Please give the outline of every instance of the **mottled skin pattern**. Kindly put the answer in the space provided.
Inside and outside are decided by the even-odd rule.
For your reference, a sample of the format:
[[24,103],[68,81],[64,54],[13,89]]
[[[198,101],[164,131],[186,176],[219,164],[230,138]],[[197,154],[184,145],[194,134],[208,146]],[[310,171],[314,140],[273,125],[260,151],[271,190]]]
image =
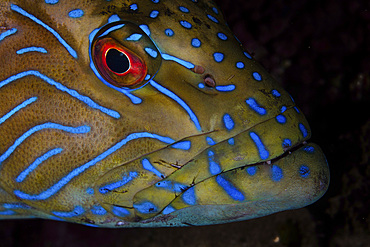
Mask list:
[[[33,1],[7,0],[0,3],[0,116],[3,120],[0,125],[0,216],[5,219],[36,217],[61,220],[103,227],[152,227],[214,224],[249,219],[284,210],[302,207],[318,200],[325,192],[329,183],[329,172],[324,155],[317,145],[304,143],[311,136],[308,123],[291,98],[243,49],[228,28],[212,1],[152,1],[148,0],[126,1],[85,0],[77,1]],[[151,79],[146,78],[145,85],[133,91],[122,91],[110,86],[93,71],[91,49],[99,38],[96,32],[109,22],[125,21],[125,27],[109,33],[108,37],[128,37],[134,33],[141,33],[144,42],[130,48],[146,62]],[[38,159],[51,150],[59,151],[38,164],[21,181],[18,177]],[[75,55],[50,31],[32,18],[39,20],[57,33],[75,51]],[[161,54],[154,59],[143,51],[143,45],[149,45]],[[34,51],[18,54],[19,50],[27,47],[43,47],[48,53]],[[195,69],[166,58],[165,53],[191,63]],[[83,10],[83,16],[72,18],[67,14],[76,9]],[[6,118],[7,114],[25,101],[30,102]],[[191,44],[194,37],[202,42],[199,48]],[[145,34],[138,26],[145,24],[151,32]],[[206,85],[206,78],[212,78],[216,85]],[[120,38],[119,43],[126,47],[132,44]],[[153,9],[159,12],[158,16],[151,16]],[[171,29],[175,35],[165,34],[167,29]],[[223,53],[221,62],[215,53]],[[116,114],[108,114],[102,107]],[[192,25],[189,29],[182,20]],[[86,96],[89,102],[82,100]]]

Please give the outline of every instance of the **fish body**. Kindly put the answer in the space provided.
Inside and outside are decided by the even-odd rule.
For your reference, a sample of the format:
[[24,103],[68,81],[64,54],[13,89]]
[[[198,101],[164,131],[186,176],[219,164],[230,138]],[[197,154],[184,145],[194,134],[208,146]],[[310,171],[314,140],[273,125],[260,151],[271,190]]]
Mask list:
[[329,169],[321,149],[315,144],[307,142],[311,134],[307,121],[290,96],[242,47],[227,26],[221,13],[212,1],[126,0],[63,1],[53,0],[38,1],[4,0],[0,4],[0,216],[4,219],[39,218],[59,220],[100,227],[155,227],[217,224],[254,218],[285,210],[299,208],[315,202],[326,192],[329,182]]

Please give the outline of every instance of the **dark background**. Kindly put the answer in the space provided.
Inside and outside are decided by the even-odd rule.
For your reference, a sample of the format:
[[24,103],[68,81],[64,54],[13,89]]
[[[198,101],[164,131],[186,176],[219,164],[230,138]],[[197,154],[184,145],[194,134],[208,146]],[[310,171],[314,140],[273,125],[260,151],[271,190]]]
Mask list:
[[0,247],[7,246],[90,246],[252,246],[370,246],[370,168],[369,164],[370,112],[370,16],[369,1],[316,0],[217,0],[231,28],[254,58],[263,64],[294,98],[297,104],[305,114],[311,126],[313,133],[312,141],[319,144],[327,156],[331,171],[331,182],[328,192],[317,203],[302,209],[280,213],[258,219],[224,225],[188,228],[134,229],[97,229],[74,224],[41,220],[17,221],[0,221]]

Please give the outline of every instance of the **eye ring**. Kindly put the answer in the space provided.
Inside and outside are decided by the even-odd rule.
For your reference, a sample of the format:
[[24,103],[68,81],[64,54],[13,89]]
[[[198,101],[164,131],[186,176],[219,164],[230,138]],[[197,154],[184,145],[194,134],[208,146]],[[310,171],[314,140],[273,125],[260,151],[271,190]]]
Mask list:
[[[115,86],[122,88],[122,87],[133,88],[139,87],[142,85],[141,83],[147,75],[147,67],[145,61],[140,58],[137,54],[125,47],[118,42],[112,38],[108,37],[104,37],[96,41],[93,45],[93,60],[95,65],[102,76],[106,81]],[[115,51],[115,55],[121,54],[127,59],[127,68],[121,73],[117,72],[117,70],[113,68],[112,69],[113,65],[117,68],[121,67],[126,65],[124,62],[121,66],[120,64],[112,64],[112,61],[107,61],[107,56],[110,52]],[[114,60],[118,61],[121,59],[116,59]]]

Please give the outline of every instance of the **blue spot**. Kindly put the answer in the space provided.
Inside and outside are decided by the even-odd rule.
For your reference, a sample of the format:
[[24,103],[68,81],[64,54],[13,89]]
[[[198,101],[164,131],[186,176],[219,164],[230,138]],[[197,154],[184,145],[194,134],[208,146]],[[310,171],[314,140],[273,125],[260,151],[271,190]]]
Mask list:
[[287,119],[286,118],[286,117],[282,115],[278,115],[277,117],[276,115],[276,121],[281,124],[285,124]]
[[58,3],[60,1],[58,0],[45,0],[45,3],[53,5],[54,4]]
[[244,54],[247,58],[252,59],[252,58],[249,53],[245,52],[244,53]]
[[153,203],[149,202],[145,202],[141,204],[134,204],[133,207],[138,211],[141,213],[146,214],[152,213],[156,213],[158,210],[157,208]]
[[282,145],[283,149],[290,147],[291,147],[292,143],[293,142],[289,139],[284,139]]
[[52,213],[57,216],[60,217],[66,217],[71,218],[69,217],[74,217],[82,215],[85,211],[81,206],[76,206],[73,210],[69,212],[65,212],[53,211]]
[[162,214],[169,214],[177,210],[171,206],[167,206],[162,212]]
[[216,164],[216,160],[215,162],[214,157],[215,159],[213,151],[209,151],[208,154],[208,158],[209,156],[208,160],[210,173],[213,175],[217,175],[217,174],[221,173],[221,168],[217,162]]
[[248,98],[246,101],[246,102],[252,110],[253,110],[257,113],[261,115],[265,115],[267,113],[266,109],[265,109],[258,104],[254,98]]
[[257,72],[253,72],[253,74],[252,74],[254,79],[258,81],[261,81],[262,80],[262,76]]
[[274,181],[279,182],[283,177],[283,173],[282,169],[278,166],[276,165],[272,165],[271,172],[271,179]]
[[196,197],[194,187],[191,187],[182,194],[182,199],[186,204],[191,205],[195,205],[196,203]]
[[120,21],[120,17],[118,15],[114,14],[115,15],[111,15],[108,19],[108,23],[116,22]]
[[234,122],[229,114],[225,114],[223,117],[223,121],[225,126],[228,130],[232,130],[233,129],[235,124],[234,123]]
[[208,14],[207,17],[214,22],[217,23],[219,22],[216,18]]
[[103,207],[99,206],[93,206],[93,208],[91,210],[92,213],[96,215],[103,215],[107,214],[106,208],[105,210]]
[[222,62],[224,58],[224,54],[217,52],[213,54],[214,60],[217,62]]
[[196,48],[197,48],[201,46],[201,41],[199,39],[195,38],[193,38],[191,42],[192,46]]
[[295,109],[297,113],[300,113],[299,109],[296,107],[293,108]]
[[199,83],[198,86],[198,87],[202,89],[206,86],[202,83]]
[[131,213],[126,209],[118,206],[112,206],[112,213],[117,216],[120,217],[125,217]]
[[224,85],[216,86],[216,90],[222,92],[229,92],[235,90],[236,86],[232,84],[228,85]]
[[179,10],[182,12],[187,13],[189,13],[189,9],[185,8],[187,7],[179,6]]
[[244,63],[242,62],[237,62],[236,65],[237,68],[242,69],[245,67]]
[[12,29],[6,31],[0,34],[0,41],[1,41],[5,38],[16,33],[17,31],[17,29],[16,28],[12,28]]
[[152,0],[153,3],[159,3],[159,0]]
[[51,157],[62,152],[63,149],[61,148],[56,148],[49,151],[43,155],[37,158],[36,159],[34,162],[23,171],[20,173],[16,179],[16,180],[18,183],[23,182],[26,177],[42,163]]
[[166,29],[165,32],[166,35],[170,37],[172,37],[174,35],[174,31],[171,29]]
[[149,80],[151,77],[150,73],[149,75],[148,73],[144,79],[145,80]]
[[37,71],[33,71],[31,70],[29,71],[22,72],[20,73],[12,76],[8,78],[3,81],[0,81],[0,88],[16,80],[20,79],[24,77],[33,75],[43,80],[49,84],[56,87],[59,90],[67,93],[71,96],[81,101],[86,104],[90,107],[99,110],[104,113],[112,117],[116,118],[120,118],[120,117],[119,113],[115,111],[101,106],[96,103],[86,96],[82,95],[81,95],[76,91],[72,89],[70,89],[48,77],[44,75]]
[[222,175],[220,175],[216,177],[216,181],[226,192],[231,198],[238,201],[242,201],[245,199],[243,194],[232,184],[221,176]]
[[282,112],[280,113],[284,113],[287,109],[287,107],[286,106],[282,106],[280,111]]
[[139,26],[149,37],[151,34],[151,32],[148,26],[144,24],[143,24]]
[[206,137],[206,142],[210,145],[214,145],[217,143],[210,137]]
[[104,186],[98,189],[101,194],[105,194],[112,191],[113,190],[117,189],[125,185],[131,181],[135,178],[137,177],[138,173],[136,172],[130,172],[128,176],[126,175],[123,176],[121,180],[112,183]]
[[155,10],[153,10],[150,14],[151,19],[152,18],[156,18],[159,14],[159,11]]
[[[0,125],[8,119],[17,112],[22,109],[29,105],[37,100],[37,97],[33,97],[26,100],[17,106],[15,107],[2,117],[0,117]],[[1,88],[1,83],[0,86]]]
[[212,9],[216,15],[217,14],[219,13],[217,8],[213,7]]
[[189,69],[191,69],[195,67],[194,64],[191,63],[187,61],[185,61],[176,57],[166,54],[162,54],[162,58],[166,60],[174,61]]
[[177,143],[176,143],[171,146],[172,148],[185,150],[189,150],[191,147],[191,142],[189,141],[182,141]]
[[220,33],[217,33],[218,38],[225,41],[226,40],[229,38],[223,33],[219,32]]
[[84,15],[84,11],[80,9],[75,9],[71,11],[70,11],[68,15],[70,16],[68,17],[75,18],[79,18],[83,16]]
[[250,132],[250,136],[254,142],[259,152],[260,158],[263,160],[268,158],[269,157],[269,153],[266,149],[263,143],[260,138],[256,133],[252,132]]
[[40,20],[38,19],[34,16],[25,11],[17,5],[11,4],[11,9],[26,17],[27,17],[36,23],[40,25],[55,36],[60,43],[65,47],[72,57],[76,58],[77,60],[77,53],[55,30],[51,28]]
[[230,145],[234,145],[235,143],[235,142],[234,138],[230,138],[228,141],[228,142]]
[[271,91],[272,95],[277,98],[281,96],[281,95],[278,91],[274,89],[274,90]]
[[311,154],[315,152],[315,151],[314,147],[310,146],[306,146],[306,148],[305,146],[303,150],[307,153],[310,153]]
[[192,26],[189,22],[185,21],[180,21],[180,23],[183,27],[188,29],[192,28]]
[[26,47],[28,48],[24,48],[17,51],[16,53],[19,55],[29,52],[38,52],[46,54],[47,52],[48,51],[44,48],[40,47]]
[[90,195],[93,195],[94,193],[94,189],[90,187],[86,189],[86,193]]
[[250,176],[254,176],[256,174],[257,168],[254,166],[250,166],[252,167],[248,167],[247,166],[246,171]]
[[136,4],[132,4],[131,6],[130,4],[130,9],[134,11],[136,11],[138,9],[138,5]]
[[309,167],[305,165],[301,165],[299,169],[299,173],[302,178],[306,178],[310,175],[310,171]]
[[177,193],[181,193],[189,188],[189,187],[183,184],[178,183],[174,183],[171,181],[167,180],[163,180],[163,181],[158,182],[154,185],[158,188],[160,188]]
[[160,178],[164,178],[164,175],[155,168],[153,166],[148,159],[143,159],[141,163],[142,163],[144,169],[149,171],[153,173],[159,177]]
[[153,49],[149,47],[147,47],[144,49],[151,57],[156,58],[158,56],[158,52]]
[[141,39],[142,38],[142,34],[138,34],[136,33],[131,35],[127,38],[125,39],[128,41],[137,41]]
[[305,126],[301,123],[299,124],[299,128],[304,138],[306,138],[308,136],[308,132]]

